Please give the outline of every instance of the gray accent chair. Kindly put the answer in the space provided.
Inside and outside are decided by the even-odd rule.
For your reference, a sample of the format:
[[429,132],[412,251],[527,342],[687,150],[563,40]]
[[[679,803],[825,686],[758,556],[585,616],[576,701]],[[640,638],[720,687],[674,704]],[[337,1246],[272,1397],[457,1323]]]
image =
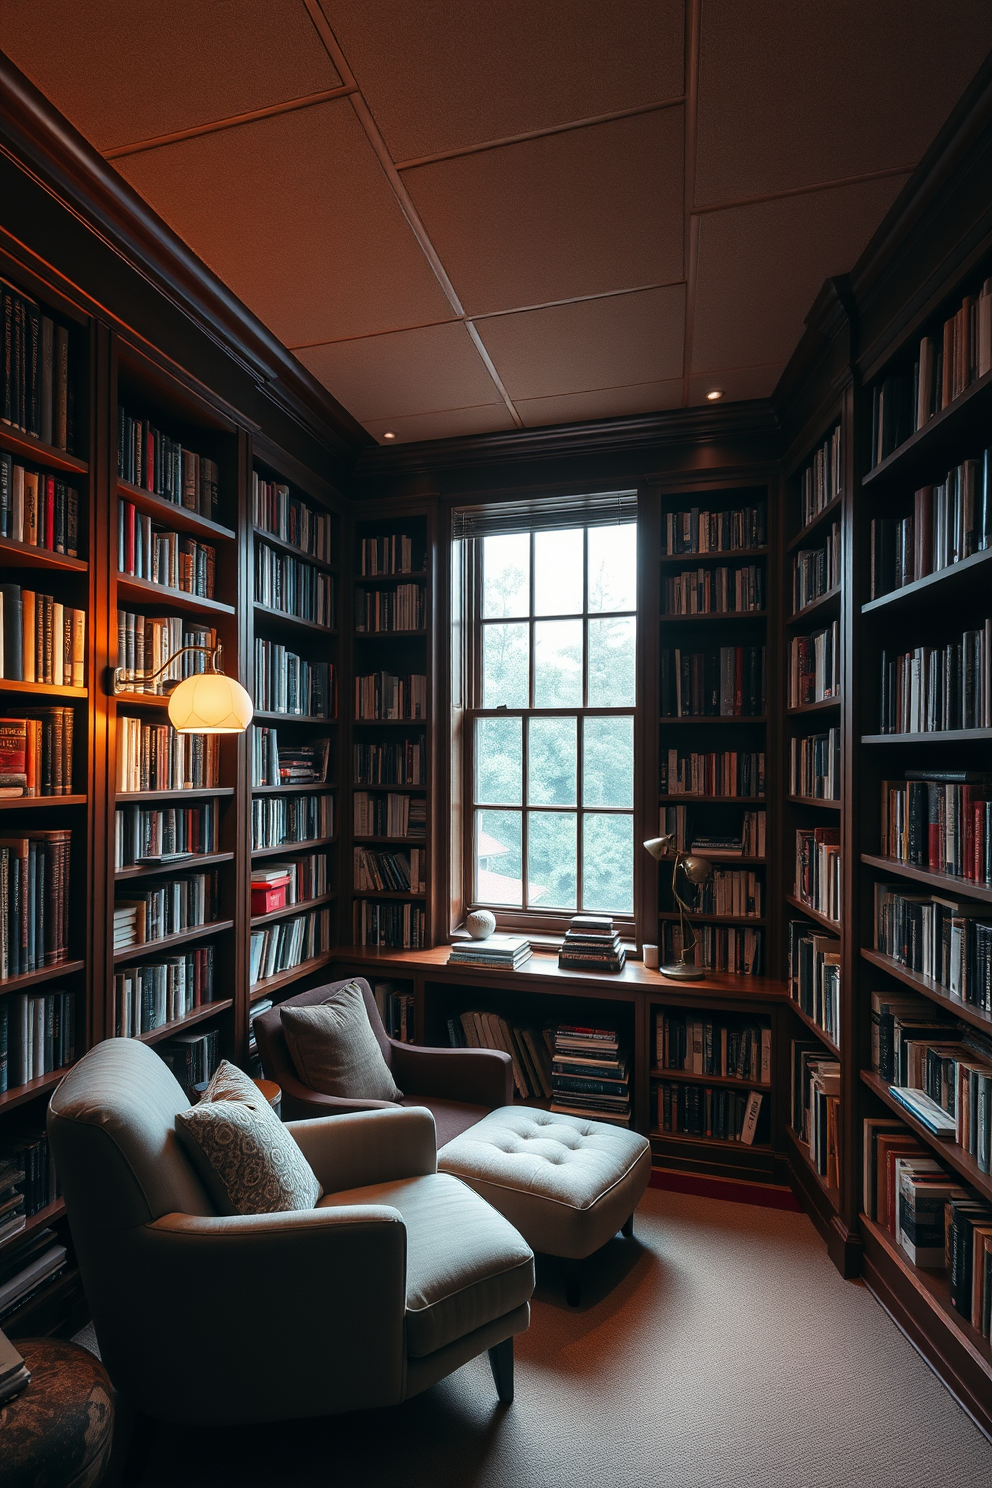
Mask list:
[[105,1366],[124,1403],[140,1417],[177,1422],[241,1424],[325,1415],[402,1402],[488,1349],[500,1400],[512,1399],[512,1338],[527,1328],[534,1275],[532,1252],[512,1226],[457,1178],[436,1172],[435,1122],[427,1109],[385,1109],[287,1124],[325,1191],[314,1210],[234,1217],[218,1215],[175,1135],[175,1115],[190,1102],[156,1052],[134,1039],[111,1039],[93,1048],[63,1079],[51,1101],[47,1125],[84,1284]]

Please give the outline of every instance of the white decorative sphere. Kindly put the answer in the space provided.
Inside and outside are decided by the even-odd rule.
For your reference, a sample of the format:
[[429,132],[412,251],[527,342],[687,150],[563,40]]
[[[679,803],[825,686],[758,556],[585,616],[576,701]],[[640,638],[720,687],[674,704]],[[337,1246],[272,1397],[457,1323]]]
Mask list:
[[467,914],[465,926],[471,938],[478,940],[483,940],[489,937],[494,931],[496,927],[496,918],[492,912],[485,910],[477,910]]

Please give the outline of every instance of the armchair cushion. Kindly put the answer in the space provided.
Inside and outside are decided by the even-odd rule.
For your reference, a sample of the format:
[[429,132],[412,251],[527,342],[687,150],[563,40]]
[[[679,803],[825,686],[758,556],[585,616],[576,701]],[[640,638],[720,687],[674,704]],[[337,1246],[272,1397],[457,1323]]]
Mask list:
[[372,1029],[361,988],[353,981],[332,991],[325,1001],[318,1005],[284,1007],[281,1011],[282,1028],[297,1075],[306,1086],[324,1095],[397,1102],[401,1096]]

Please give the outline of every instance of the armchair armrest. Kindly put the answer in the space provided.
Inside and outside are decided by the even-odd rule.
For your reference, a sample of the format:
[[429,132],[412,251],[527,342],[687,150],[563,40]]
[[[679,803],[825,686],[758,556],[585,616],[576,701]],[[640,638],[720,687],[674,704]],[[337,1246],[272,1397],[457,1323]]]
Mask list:
[[297,1120],[381,1109],[397,1110],[395,1103],[377,1100],[325,1095],[304,1084],[294,1075],[283,1074],[279,1082],[282,1093],[282,1115],[285,1120]]
[[436,1133],[433,1115],[426,1108],[391,1108],[385,1110],[339,1115],[332,1120],[320,1119],[287,1123],[287,1127],[313,1169],[325,1192],[331,1193],[374,1184],[436,1173]]
[[470,1104],[482,1105],[494,1108],[512,1103],[513,1089],[512,1063],[508,1054],[502,1051],[464,1048],[451,1049],[410,1045],[390,1040],[392,1052],[391,1065],[396,1083],[409,1095],[430,1095]]

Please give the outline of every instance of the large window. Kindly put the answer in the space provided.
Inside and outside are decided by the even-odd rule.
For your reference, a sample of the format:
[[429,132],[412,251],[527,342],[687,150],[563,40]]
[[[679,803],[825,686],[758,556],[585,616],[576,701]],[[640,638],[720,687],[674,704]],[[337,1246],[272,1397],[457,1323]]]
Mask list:
[[561,920],[582,909],[632,917],[634,908],[633,835],[636,612],[636,522],[614,518],[611,525],[578,525],[542,530],[499,531],[474,537],[469,552],[471,657],[465,725],[466,875],[465,902],[494,909],[503,921]]

